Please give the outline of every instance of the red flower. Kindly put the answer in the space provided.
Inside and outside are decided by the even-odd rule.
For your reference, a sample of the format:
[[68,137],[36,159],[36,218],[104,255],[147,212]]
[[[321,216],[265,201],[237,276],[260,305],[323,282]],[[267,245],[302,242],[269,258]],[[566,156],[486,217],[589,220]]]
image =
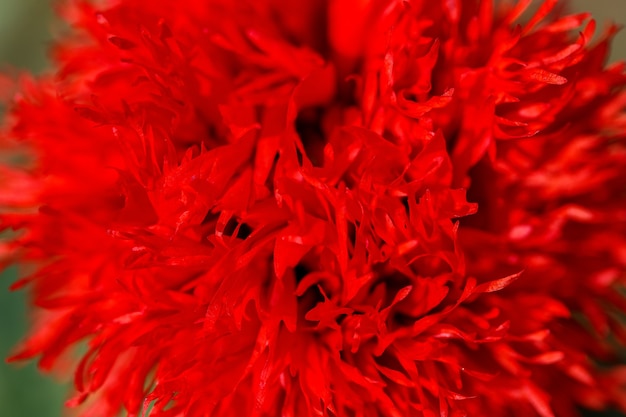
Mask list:
[[556,1],[546,0],[528,20],[521,17],[531,2],[450,1],[340,0],[168,1],[124,0],[104,2],[81,1],[63,11],[74,29],[54,50],[58,71],[52,79],[24,80],[11,108],[3,153],[27,155],[31,164],[1,166],[2,227],[16,229],[2,250],[6,260],[24,265],[24,277],[13,287],[29,286],[40,320],[12,361],[38,357],[41,369],[48,370],[83,340],[89,347],[75,367],[76,395],[68,405],[83,405],[83,416],[114,417],[123,407],[129,415],[178,416],[358,416],[575,416],[577,407],[625,409],[626,371],[616,365],[626,332],[618,317],[626,311],[623,287],[626,277],[626,76],[623,63],[604,67],[613,26],[593,42],[594,24],[587,14],[567,15]]

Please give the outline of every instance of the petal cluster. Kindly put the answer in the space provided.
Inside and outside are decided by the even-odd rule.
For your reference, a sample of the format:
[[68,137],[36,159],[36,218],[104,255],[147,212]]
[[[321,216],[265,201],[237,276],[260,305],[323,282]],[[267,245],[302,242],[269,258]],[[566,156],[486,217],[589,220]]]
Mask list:
[[423,0],[202,0],[69,1],[60,10],[72,29],[53,49],[57,72],[48,77],[23,79],[11,104],[0,143],[0,228],[7,229],[0,250],[1,264],[19,263],[24,273],[13,288],[28,287],[38,320],[11,360],[37,358],[44,371],[71,362],[76,394],[67,402],[85,417],[116,417],[122,409],[131,417],[272,416],[294,417],[577,416],[579,408],[625,408],[626,371],[618,365],[626,334],[621,318],[626,311],[626,76],[624,63],[605,65],[614,26],[599,34],[588,14],[569,14],[559,1]]

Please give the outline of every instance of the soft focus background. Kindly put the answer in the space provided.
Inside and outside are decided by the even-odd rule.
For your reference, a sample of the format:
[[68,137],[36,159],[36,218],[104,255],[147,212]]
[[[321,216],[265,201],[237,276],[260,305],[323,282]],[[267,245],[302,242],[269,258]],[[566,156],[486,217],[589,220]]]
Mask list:
[[[59,417],[63,415],[62,407],[68,387],[50,377],[41,376],[37,371],[35,365],[31,363],[24,366],[7,365],[4,361],[11,349],[25,333],[27,326],[27,314],[25,306],[25,297],[23,293],[9,293],[7,288],[15,278],[15,271],[11,270],[0,276],[0,417]],[[52,33],[59,26],[55,24],[50,0],[0,0],[0,71],[25,70],[38,73],[42,72],[49,64],[46,53]],[[573,0],[573,7],[577,10],[592,11],[601,29],[609,19],[626,25],[626,0]],[[612,60],[626,59],[626,29],[615,40]],[[618,414],[588,414],[596,416],[618,416]]]

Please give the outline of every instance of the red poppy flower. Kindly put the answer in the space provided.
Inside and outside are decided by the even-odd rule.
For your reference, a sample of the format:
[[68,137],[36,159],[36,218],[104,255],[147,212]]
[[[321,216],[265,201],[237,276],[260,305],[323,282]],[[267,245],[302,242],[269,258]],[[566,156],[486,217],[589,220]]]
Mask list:
[[67,404],[82,407],[83,416],[114,417],[124,408],[129,416],[181,417],[220,416],[390,416],[577,416],[577,407],[626,409],[626,370],[618,366],[620,349],[626,344],[624,284],[626,280],[626,75],[623,64],[604,65],[615,26],[594,38],[595,24],[587,14],[569,15],[556,0],[544,0],[533,13],[526,12],[532,1],[450,0],[446,1],[352,0],[212,0],[206,1],[120,0],[99,2],[77,1],[61,10],[73,29],[53,50],[58,72],[48,78],[24,79],[11,105],[2,145],[5,155],[25,156],[29,163],[16,164],[8,156],[1,167],[1,227],[14,229],[2,248],[5,261],[23,264],[23,277],[13,288],[28,286],[39,317],[32,332],[11,360],[39,357],[40,368],[49,370],[86,343],[74,367],[76,395]]

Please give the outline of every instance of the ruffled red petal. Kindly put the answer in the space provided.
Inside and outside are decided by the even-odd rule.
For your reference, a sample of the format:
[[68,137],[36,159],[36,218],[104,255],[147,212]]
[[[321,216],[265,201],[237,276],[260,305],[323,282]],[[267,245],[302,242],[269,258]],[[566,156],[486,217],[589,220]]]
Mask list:
[[[0,248],[0,263],[22,263],[26,270],[14,287],[29,286],[40,320],[11,360],[38,358],[41,369],[50,369],[83,341],[88,347],[75,364],[75,395],[67,405],[80,406],[84,417],[115,417],[122,408],[131,416],[175,417],[226,416],[341,417],[460,416],[577,416],[577,407],[624,409],[625,372],[618,364],[618,350],[626,343],[624,286],[626,275],[626,76],[623,64],[605,65],[613,27],[592,41],[596,26],[587,14],[565,14],[558,1],[544,1],[533,15],[526,12],[531,1],[451,0],[443,2],[374,0],[299,1],[271,0],[150,1],[127,0],[104,2],[75,1],[61,10],[73,29],[54,49],[57,71],[53,77],[24,81],[12,104],[0,146],[7,157],[0,167],[0,227],[13,230]],[[26,155],[29,164],[12,163],[12,156]]]

